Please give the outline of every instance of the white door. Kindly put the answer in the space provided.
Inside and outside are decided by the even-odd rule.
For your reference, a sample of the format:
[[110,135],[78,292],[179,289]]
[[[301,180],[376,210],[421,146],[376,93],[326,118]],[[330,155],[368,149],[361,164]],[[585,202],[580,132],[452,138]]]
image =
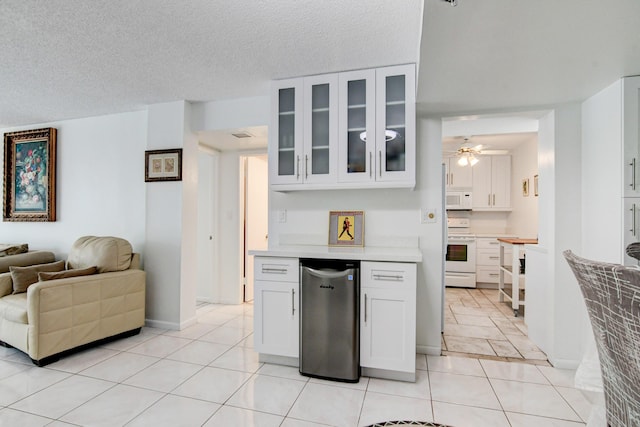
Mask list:
[[215,184],[216,180],[218,156],[204,151],[200,151],[198,157],[198,236],[197,240],[198,250],[198,278],[196,296],[197,301],[212,302],[218,302],[219,285],[217,280],[218,274],[218,260],[216,248],[218,236],[216,232],[217,222],[215,218],[217,193]]
[[252,301],[254,298],[254,256],[247,255],[249,250],[258,250],[267,249],[268,237],[268,164],[266,155],[259,155],[247,157],[245,180],[245,231],[245,290],[244,301]]

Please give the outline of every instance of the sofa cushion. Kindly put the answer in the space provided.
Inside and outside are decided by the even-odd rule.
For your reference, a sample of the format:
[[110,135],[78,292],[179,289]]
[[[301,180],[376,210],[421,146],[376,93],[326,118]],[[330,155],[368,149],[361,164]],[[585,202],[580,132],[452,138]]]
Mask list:
[[29,252],[8,256],[0,257],[0,273],[9,272],[9,266],[28,266],[49,263],[55,261],[55,256],[53,252],[47,251],[29,251]]
[[0,257],[8,256],[28,252],[28,244],[0,244]]
[[2,318],[8,321],[25,324],[28,324],[27,305],[27,296],[25,292],[20,294],[10,295],[0,298],[0,314]]
[[64,270],[65,262],[61,260],[52,263],[35,265],[33,266],[23,267],[11,266],[10,269],[13,285],[13,294],[16,294],[26,292],[28,287],[32,284],[38,282],[38,272],[55,272]]
[[85,268],[96,265],[99,273],[127,270],[131,264],[132,249],[131,245],[127,240],[120,238],[110,237],[85,236],[78,239],[73,245],[69,254],[67,262],[67,268],[72,269]]
[[75,277],[91,275],[97,273],[97,267],[95,266],[85,268],[81,269],[75,269],[67,270],[56,272],[38,272],[38,280],[43,281],[59,279]]

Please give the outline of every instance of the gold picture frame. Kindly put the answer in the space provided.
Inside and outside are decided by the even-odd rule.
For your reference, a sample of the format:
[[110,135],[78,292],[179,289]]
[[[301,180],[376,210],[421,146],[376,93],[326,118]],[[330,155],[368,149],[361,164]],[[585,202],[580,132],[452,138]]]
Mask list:
[[182,181],[182,149],[166,149],[164,150],[151,150],[145,151],[145,182],[168,181]]
[[529,180],[530,179],[526,178],[522,180],[522,193],[523,197],[528,197],[529,195]]
[[329,233],[328,246],[364,247],[364,211],[329,211]]
[[3,217],[4,221],[23,222],[56,222],[56,154],[57,130],[53,127],[7,133],[4,134],[4,196]]

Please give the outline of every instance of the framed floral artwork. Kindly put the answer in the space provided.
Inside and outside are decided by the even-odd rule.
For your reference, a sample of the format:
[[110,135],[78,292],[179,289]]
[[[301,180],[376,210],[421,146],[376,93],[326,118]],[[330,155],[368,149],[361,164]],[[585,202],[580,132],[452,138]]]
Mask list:
[[29,221],[52,222],[56,220],[56,128],[44,128],[40,129],[4,133],[4,200],[3,217],[4,221]]
[[145,152],[145,182],[164,181],[182,181],[182,149],[168,149],[166,150],[150,150]]

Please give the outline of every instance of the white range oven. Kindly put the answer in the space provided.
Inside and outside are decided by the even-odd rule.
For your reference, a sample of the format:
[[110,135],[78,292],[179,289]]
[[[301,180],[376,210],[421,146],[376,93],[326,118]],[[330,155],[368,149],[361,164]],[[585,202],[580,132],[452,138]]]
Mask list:
[[448,218],[447,241],[447,245],[445,263],[445,286],[454,287],[476,288],[476,237],[469,232],[469,218]]

